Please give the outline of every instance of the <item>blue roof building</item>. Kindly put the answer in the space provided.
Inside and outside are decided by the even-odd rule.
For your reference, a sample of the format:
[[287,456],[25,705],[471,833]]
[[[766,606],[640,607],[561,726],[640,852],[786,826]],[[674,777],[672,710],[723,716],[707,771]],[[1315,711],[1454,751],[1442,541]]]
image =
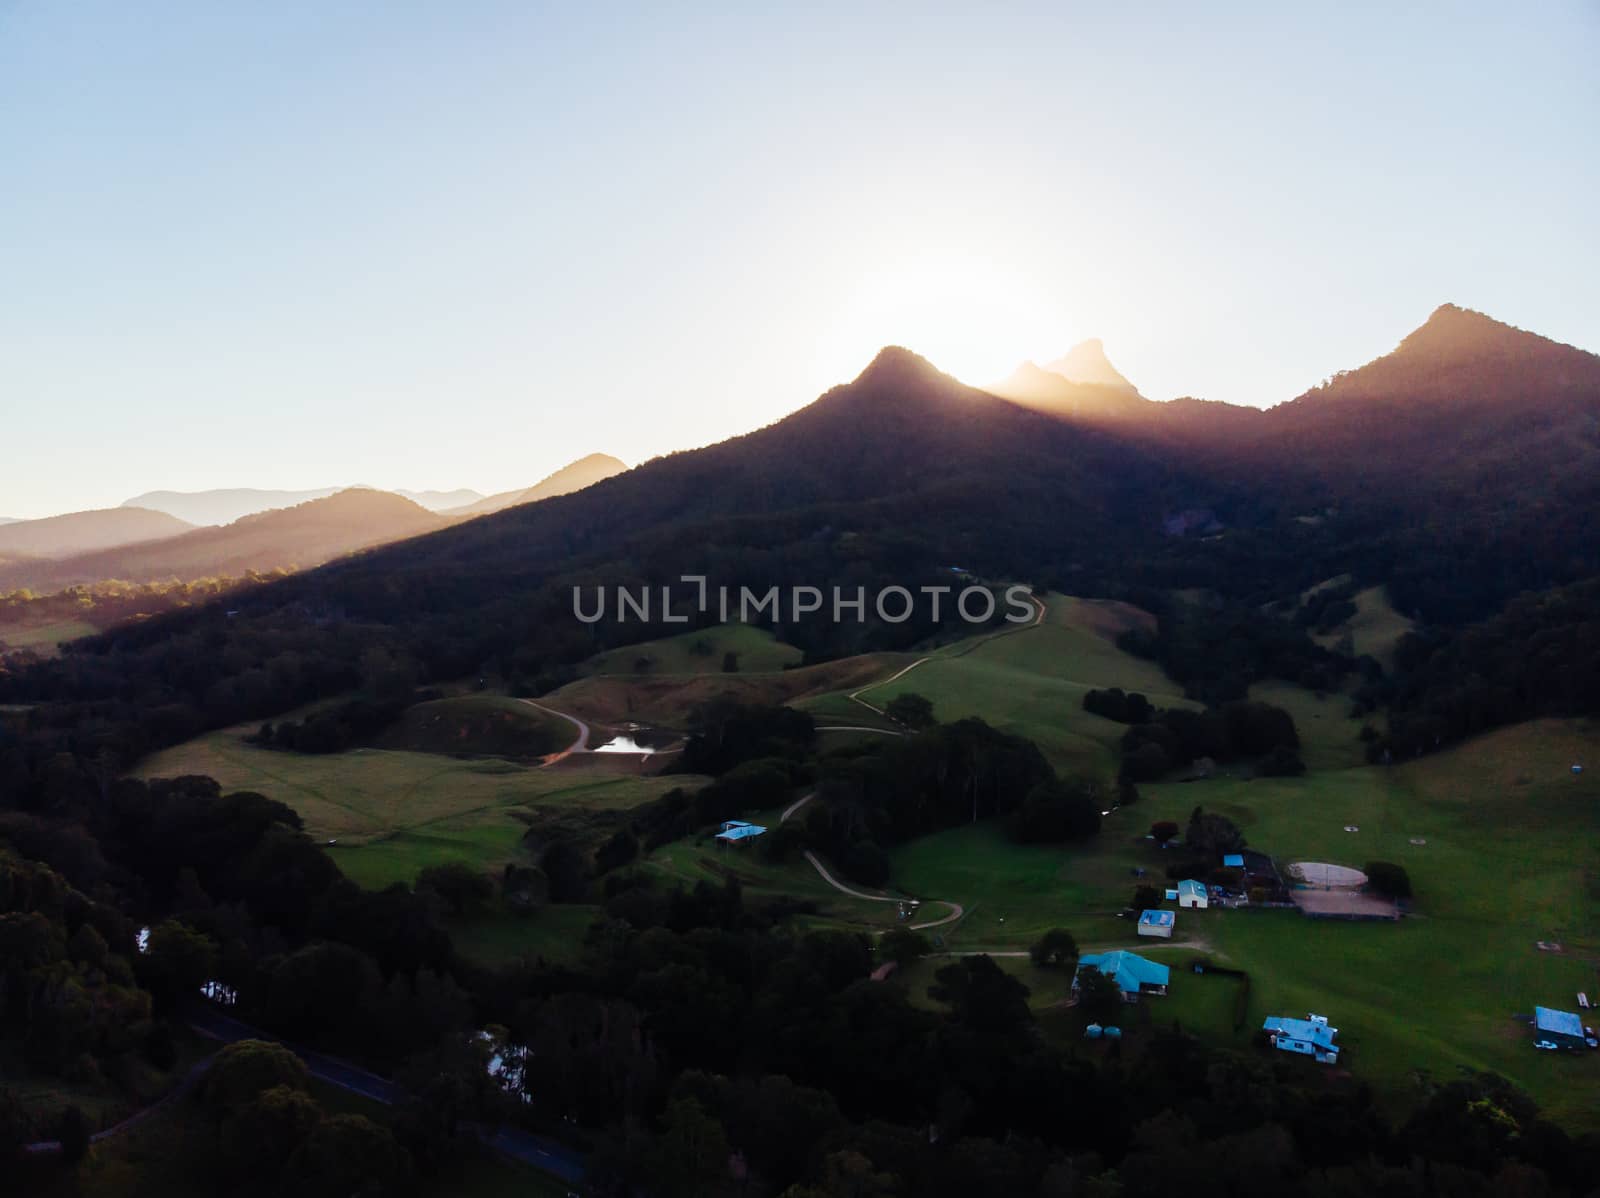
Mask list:
[[1140,936],[1150,936],[1168,938],[1172,936],[1175,925],[1175,914],[1171,911],[1151,909],[1142,912],[1137,930]]
[[1208,908],[1209,898],[1205,885],[1199,881],[1190,879],[1179,881],[1175,896],[1181,908]]
[[[1140,993],[1166,994],[1170,973],[1169,966],[1156,963],[1124,950],[1117,950],[1105,953],[1085,954],[1080,959],[1077,973],[1081,974],[1087,969],[1095,969],[1114,980],[1122,992],[1125,1001],[1134,1001]],[[1073,984],[1077,987],[1077,976]]]
[[723,823],[720,830],[715,839],[724,843],[732,843],[761,835],[766,831],[765,827],[751,824],[741,821],[731,820]]
[[1223,866],[1231,868],[1244,868],[1245,863],[1243,855],[1238,853],[1228,854],[1223,857]]
[[1339,1030],[1329,1026],[1326,1017],[1313,1015],[1305,1019],[1282,1017],[1267,1017],[1262,1026],[1269,1033],[1271,1045],[1279,1050],[1313,1056],[1320,1063],[1337,1064],[1340,1048],[1335,1042]]
[[1541,1039],[1552,1040],[1564,1047],[1577,1046],[1584,1043],[1585,1035],[1580,1016],[1576,1013],[1536,1006],[1534,1011],[1536,1032]]

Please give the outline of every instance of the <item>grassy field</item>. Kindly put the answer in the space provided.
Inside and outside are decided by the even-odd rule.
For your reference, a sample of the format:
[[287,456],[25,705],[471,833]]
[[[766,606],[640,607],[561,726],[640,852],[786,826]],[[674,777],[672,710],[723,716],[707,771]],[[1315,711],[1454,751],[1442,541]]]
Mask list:
[[566,747],[574,740],[577,731],[571,723],[512,697],[489,694],[473,694],[420,703],[406,710],[398,721],[379,736],[374,747],[440,754],[493,755],[519,759],[538,758]]
[[62,620],[46,624],[10,623],[0,622],[0,651],[28,649],[45,656],[54,656],[58,644],[97,634],[99,628],[82,620]]
[[1387,668],[1392,666],[1394,648],[1400,638],[1414,627],[1413,622],[1395,610],[1389,601],[1386,590],[1380,586],[1363,590],[1354,595],[1357,613],[1330,633],[1313,637],[1327,647],[1335,647],[1348,642],[1345,646],[1357,656],[1370,655]]
[[[844,704],[843,693],[885,677],[914,658],[906,655],[873,654],[810,666],[767,673],[647,675],[595,675],[564,686],[540,701],[595,723],[618,725],[632,721],[682,731],[695,707],[723,694],[753,704],[793,703],[803,707],[811,697],[832,695]],[[855,704],[855,712],[847,722],[858,723],[871,713]]]
[[[1312,921],[1292,911],[1179,912],[1176,951],[1203,949],[1252,975],[1251,1020],[1239,1035],[1214,1013],[1230,1009],[1216,996],[1190,1000],[1189,987],[1219,988],[1217,978],[1178,977],[1169,1000],[1151,1000],[1154,1015],[1178,1017],[1216,1039],[1243,1043],[1265,1014],[1325,1013],[1341,1028],[1350,1067],[1397,1107],[1408,1104],[1422,1075],[1448,1079],[1460,1068],[1493,1069],[1525,1087],[1556,1119],[1577,1126],[1600,1104],[1600,1053],[1576,1058],[1535,1052],[1526,1027],[1510,1018],[1539,1004],[1576,1009],[1576,991],[1600,994],[1600,784],[1591,772],[1574,778],[1568,766],[1592,758],[1600,733],[1594,722],[1542,721],[1494,733],[1467,745],[1402,766],[1323,770],[1298,779],[1246,780],[1230,778],[1146,787],[1143,803],[1112,813],[1094,846],[1069,850],[1012,845],[993,825],[962,828],[918,841],[893,854],[893,881],[917,895],[966,903],[968,916],[944,936],[950,949],[1018,951],[1047,926],[1068,926],[1086,948],[1138,945],[1126,922],[1106,913],[1132,895],[1134,867],[1143,865],[1159,885],[1163,854],[1141,835],[1156,818],[1185,819],[1196,804],[1226,814],[1240,825],[1251,844],[1285,864],[1302,859],[1360,866],[1376,858],[1405,864],[1417,891],[1415,913],[1397,924]],[[1541,952],[1539,940],[1560,942],[1564,953]]]
[[[1155,664],[1122,652],[1114,642],[1118,631],[1148,620],[1148,615],[1126,605],[1050,596],[1043,624],[969,639],[936,651],[897,681],[863,688],[859,696],[879,708],[900,693],[914,692],[930,699],[941,721],[977,715],[998,728],[1034,739],[1058,769],[1113,774],[1116,768],[1115,745],[1126,730],[1120,725],[1082,710],[1082,698],[1089,689],[1117,686],[1146,694],[1156,706],[1193,706]],[[797,703],[814,714],[859,723],[872,713],[839,693]]]
[[529,825],[548,812],[610,811],[634,807],[678,786],[699,784],[696,778],[640,776],[627,770],[624,762],[587,757],[547,770],[498,759],[458,759],[426,753],[371,749],[324,755],[304,755],[257,748],[243,740],[249,729],[238,727],[211,734],[147,758],[135,772],[140,778],[201,774],[215,778],[225,791],[252,790],[288,804],[302,816],[312,837],[339,841],[329,850],[344,873],[363,886],[378,887],[397,881],[411,881],[425,865],[457,860],[492,870],[519,857],[521,839]]
[[776,639],[770,631],[740,623],[731,623],[710,629],[701,629],[667,638],[625,646],[596,655],[583,664],[582,671],[590,675],[673,675],[723,673],[726,653],[736,654],[737,673],[771,673],[797,663],[804,657],[801,650]]

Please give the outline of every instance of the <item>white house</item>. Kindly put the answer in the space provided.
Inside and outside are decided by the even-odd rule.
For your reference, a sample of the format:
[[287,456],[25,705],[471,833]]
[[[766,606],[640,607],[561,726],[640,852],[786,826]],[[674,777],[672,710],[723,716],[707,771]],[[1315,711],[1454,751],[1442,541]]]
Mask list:
[[1197,908],[1204,909],[1208,907],[1209,902],[1207,890],[1204,884],[1196,880],[1185,880],[1179,882],[1176,897],[1180,908]]

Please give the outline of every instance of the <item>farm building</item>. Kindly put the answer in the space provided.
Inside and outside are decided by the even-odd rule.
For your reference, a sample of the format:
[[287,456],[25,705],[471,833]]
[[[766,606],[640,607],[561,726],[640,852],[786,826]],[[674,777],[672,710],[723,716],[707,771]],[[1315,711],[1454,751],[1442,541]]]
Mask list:
[[766,831],[765,827],[735,820],[730,820],[723,823],[720,830],[714,839],[725,844],[734,843],[762,835]]
[[1209,904],[1208,894],[1204,884],[1196,880],[1180,881],[1174,895],[1178,902],[1180,908],[1195,908],[1206,909]]
[[1326,1016],[1310,1015],[1305,1019],[1282,1017],[1267,1017],[1262,1028],[1268,1032],[1272,1046],[1279,1050],[1313,1056],[1320,1063],[1337,1064],[1340,1049],[1335,1042],[1339,1030],[1329,1026]]
[[1560,1048],[1578,1048],[1584,1046],[1586,1038],[1581,1018],[1577,1013],[1536,1006],[1534,1012],[1535,1040],[1549,1042]]
[[1244,868],[1245,863],[1243,855],[1238,853],[1228,854],[1223,857],[1223,863],[1224,867],[1233,868]]
[[1137,930],[1139,935],[1168,938],[1172,936],[1175,925],[1175,915],[1172,911],[1156,910],[1146,910],[1141,913]]
[[[1095,969],[1113,979],[1121,990],[1124,1001],[1133,1002],[1141,993],[1166,994],[1170,973],[1169,966],[1155,963],[1123,949],[1104,953],[1083,955],[1080,959],[1077,973],[1081,975],[1087,969]],[[1077,988],[1077,976],[1072,984]]]

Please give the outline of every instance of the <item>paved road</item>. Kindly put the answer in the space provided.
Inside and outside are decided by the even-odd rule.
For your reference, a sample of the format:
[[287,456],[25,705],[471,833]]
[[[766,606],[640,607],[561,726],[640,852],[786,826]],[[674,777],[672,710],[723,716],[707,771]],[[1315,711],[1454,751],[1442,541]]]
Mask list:
[[[246,1039],[256,1039],[283,1044],[303,1060],[312,1076],[345,1090],[387,1105],[394,1105],[408,1098],[407,1092],[392,1082],[346,1061],[288,1043],[261,1030],[210,1008],[196,1008],[190,1015],[190,1026],[203,1035],[228,1043]],[[586,1171],[583,1155],[558,1143],[518,1129],[503,1127],[492,1129],[473,1126],[479,1138],[496,1150],[511,1158],[554,1175],[569,1183],[581,1181]]]

